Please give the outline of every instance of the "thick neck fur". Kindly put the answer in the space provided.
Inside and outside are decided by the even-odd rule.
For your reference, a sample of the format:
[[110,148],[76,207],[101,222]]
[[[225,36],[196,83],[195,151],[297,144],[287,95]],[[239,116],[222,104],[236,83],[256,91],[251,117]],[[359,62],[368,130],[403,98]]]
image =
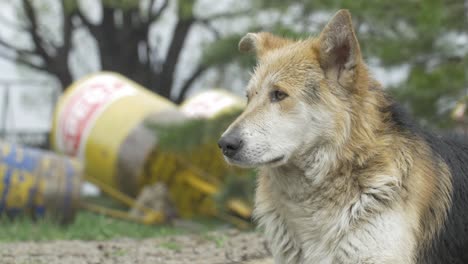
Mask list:
[[[328,200],[333,205],[340,209],[348,207],[350,214],[350,222],[357,220],[372,212],[377,213],[388,202],[397,198],[398,190],[401,186],[403,174],[407,171],[409,165],[404,162],[397,164],[393,161],[389,161],[388,152],[391,144],[404,139],[394,137],[390,131],[386,132],[385,129],[393,129],[385,124],[385,115],[378,109],[378,105],[386,104],[384,95],[377,83],[372,81],[373,88],[364,94],[353,96],[366,96],[359,99],[354,112],[350,116],[349,128],[343,130],[350,131],[350,135],[342,135],[345,139],[335,140],[341,144],[337,145],[332,142],[325,142],[317,146],[306,147],[294,158],[294,162],[279,167],[266,169],[271,177],[271,187],[283,194],[285,198],[296,202],[313,199]],[[353,208],[349,201],[355,201],[359,204]],[[363,198],[364,193],[369,199]]]

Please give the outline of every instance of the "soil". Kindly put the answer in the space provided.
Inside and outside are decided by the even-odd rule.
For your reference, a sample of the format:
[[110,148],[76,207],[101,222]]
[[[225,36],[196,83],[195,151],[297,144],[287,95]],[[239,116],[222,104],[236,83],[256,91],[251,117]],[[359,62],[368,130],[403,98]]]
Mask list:
[[272,263],[265,241],[259,233],[246,233],[235,230],[225,230],[202,234],[183,235],[141,240],[127,239],[129,238],[106,241],[63,241],[6,243],[0,244],[0,264],[147,264],[183,264],[187,263],[194,264],[268,264]]

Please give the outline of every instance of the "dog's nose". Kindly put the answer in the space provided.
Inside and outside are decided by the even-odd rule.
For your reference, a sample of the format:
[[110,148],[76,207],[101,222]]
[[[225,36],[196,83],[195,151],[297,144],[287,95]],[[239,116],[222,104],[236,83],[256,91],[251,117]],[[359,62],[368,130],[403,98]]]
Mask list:
[[223,154],[228,157],[233,157],[242,146],[242,140],[237,136],[228,134],[228,135],[221,137],[222,138],[218,141],[218,145],[222,150]]

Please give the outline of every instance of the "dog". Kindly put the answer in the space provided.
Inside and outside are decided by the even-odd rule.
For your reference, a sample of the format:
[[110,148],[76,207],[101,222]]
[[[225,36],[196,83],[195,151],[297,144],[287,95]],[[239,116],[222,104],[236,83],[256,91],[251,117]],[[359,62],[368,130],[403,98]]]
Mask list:
[[405,264],[468,263],[468,140],[464,138],[450,138],[437,135],[420,128],[393,99],[386,94],[381,86],[371,75],[363,60],[349,11],[340,9],[317,37],[296,41],[264,32],[247,34],[239,42],[240,52],[255,52],[258,61],[247,87],[247,105],[244,111],[225,131],[218,143],[228,163],[239,166],[259,168],[254,217],[264,231],[276,264],[297,263],[390,263]]

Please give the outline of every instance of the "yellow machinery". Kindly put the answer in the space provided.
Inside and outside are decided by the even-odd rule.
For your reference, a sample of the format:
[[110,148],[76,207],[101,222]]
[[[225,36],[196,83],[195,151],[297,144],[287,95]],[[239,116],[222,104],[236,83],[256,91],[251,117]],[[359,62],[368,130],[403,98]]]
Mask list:
[[[215,199],[220,192],[228,174],[243,177],[244,172],[232,168],[226,165],[217,147],[215,139],[206,140],[197,143],[197,147],[182,151],[173,151],[169,148],[161,149],[162,139],[153,126],[175,126],[199,119],[209,120],[228,111],[238,111],[244,106],[241,99],[222,91],[211,91],[203,93],[190,99],[179,108],[166,99],[152,93],[135,83],[115,73],[103,72],[85,78],[70,86],[58,103],[55,113],[51,141],[55,150],[65,154],[75,156],[84,161],[86,178],[114,196],[120,192],[134,198],[144,186],[159,182],[163,183],[168,187],[170,195],[180,216],[187,217],[197,215],[229,217],[220,211],[230,211],[243,218],[250,217],[251,208],[241,199],[230,199],[223,204],[221,209]],[[186,137],[192,136],[188,131]]]

